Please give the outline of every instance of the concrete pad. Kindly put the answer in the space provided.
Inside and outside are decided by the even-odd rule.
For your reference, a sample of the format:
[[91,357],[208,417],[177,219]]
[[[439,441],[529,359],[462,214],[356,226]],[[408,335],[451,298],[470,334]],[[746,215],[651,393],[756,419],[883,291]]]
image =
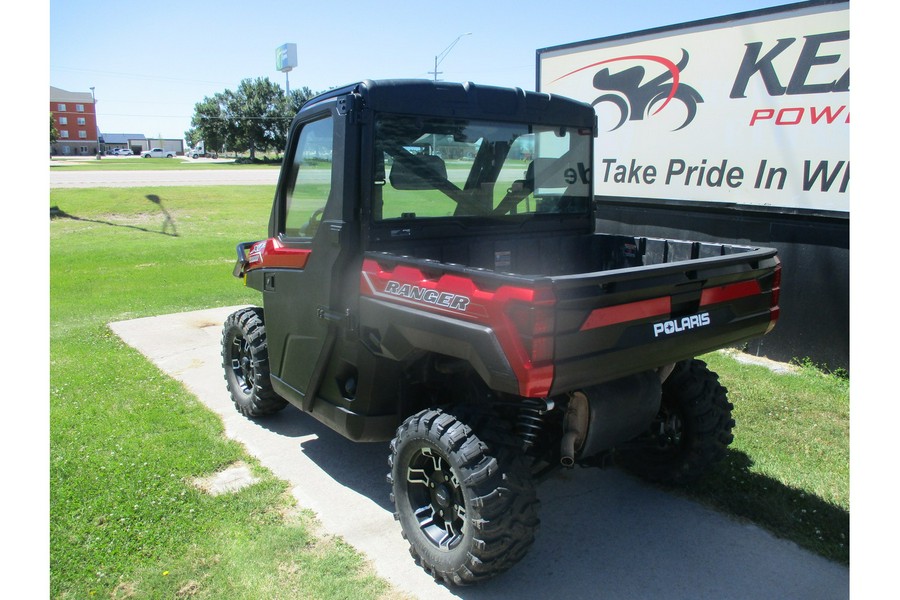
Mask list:
[[765,357],[747,354],[734,349],[727,349],[721,351],[743,364],[747,364],[765,367],[774,373],[784,375],[796,374],[800,371],[799,367],[788,363],[774,361]]
[[291,406],[269,419],[249,420],[234,409],[226,390],[219,352],[222,322],[237,307],[222,308],[112,323],[111,330],[174,378],[181,382],[222,419],[228,436],[238,440],[274,474],[290,482],[299,504],[316,512],[326,532],[339,535],[369,558],[379,576],[410,596],[425,599],[543,599],[563,595],[576,598],[759,599],[783,598],[824,600],[849,598],[849,569],[808,552],[753,525],[730,518],[691,501],[665,493],[617,470],[579,469],[559,473],[538,486],[542,525],[530,554],[512,570],[482,585],[453,590],[435,582],[414,564],[392,514],[386,475],[388,450],[387,443],[352,443]]
[[258,482],[259,478],[255,477],[248,466],[242,463],[237,463],[227,468],[208,477],[202,478],[196,478],[192,482],[195,486],[213,496],[240,491],[245,488]]

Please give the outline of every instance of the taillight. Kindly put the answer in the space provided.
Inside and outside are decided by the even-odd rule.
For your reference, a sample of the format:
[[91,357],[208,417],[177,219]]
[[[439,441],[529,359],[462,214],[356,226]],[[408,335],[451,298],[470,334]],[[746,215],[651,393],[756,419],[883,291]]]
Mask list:
[[780,288],[782,269],[780,262],[775,267],[773,274],[770,305],[770,321],[766,332],[767,334],[772,331],[780,315],[780,309],[779,305],[780,295]]
[[777,264],[774,271],[771,304],[772,307],[777,307],[779,303],[780,297],[780,287],[782,272],[782,268],[780,264]]
[[526,354],[533,366],[553,361],[554,351],[555,315],[555,299],[550,289],[535,290],[533,301],[527,303],[511,302],[508,309],[508,314],[520,337]]

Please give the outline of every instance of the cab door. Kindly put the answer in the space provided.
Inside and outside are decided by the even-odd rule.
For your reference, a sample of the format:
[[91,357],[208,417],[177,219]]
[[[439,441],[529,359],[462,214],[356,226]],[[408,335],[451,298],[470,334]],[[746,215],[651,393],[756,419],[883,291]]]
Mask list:
[[357,252],[356,236],[345,218],[344,201],[347,192],[355,187],[355,179],[345,174],[345,153],[352,154],[358,138],[349,127],[345,101],[332,100],[292,123],[291,136],[279,181],[270,224],[270,234],[284,258],[276,261],[262,273],[266,331],[273,386],[279,394],[304,410],[310,410],[319,389],[322,377],[334,351],[335,342],[349,325],[350,298],[341,291],[347,287],[346,279],[355,277],[348,268]]

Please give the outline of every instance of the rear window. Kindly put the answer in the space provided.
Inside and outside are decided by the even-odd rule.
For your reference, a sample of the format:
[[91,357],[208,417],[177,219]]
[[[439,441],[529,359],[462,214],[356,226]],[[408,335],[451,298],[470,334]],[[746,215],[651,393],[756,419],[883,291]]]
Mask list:
[[381,115],[375,125],[376,160],[373,187],[373,217],[376,221],[425,218],[506,218],[527,215],[589,212],[591,200],[590,171],[592,132],[588,129],[549,127],[511,123],[389,115]]

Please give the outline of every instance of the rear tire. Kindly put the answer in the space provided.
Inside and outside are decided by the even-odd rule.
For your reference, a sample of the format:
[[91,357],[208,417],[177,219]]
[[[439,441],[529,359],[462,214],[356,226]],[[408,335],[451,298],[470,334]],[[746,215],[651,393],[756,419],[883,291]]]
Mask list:
[[399,428],[391,445],[389,482],[392,486],[391,499],[395,506],[395,519],[400,521],[403,535],[410,545],[410,553],[418,564],[435,578],[456,585],[464,585],[492,577],[508,569],[524,557],[532,545],[539,523],[536,490],[523,455],[503,431],[491,426],[486,419],[484,428],[477,425],[478,433],[451,412],[429,408],[411,416]]
[[704,361],[694,359],[679,362],[662,386],[662,399],[660,411],[649,430],[638,438],[618,449],[619,462],[628,469],[649,480],[669,484],[684,484],[698,479],[726,456],[728,446],[733,440],[732,429],[735,423],[731,415],[733,405],[727,400],[727,389],[718,382],[718,376],[707,368]]
[[274,392],[271,385],[265,329],[263,322],[263,309],[256,307],[252,307],[235,311],[225,321],[222,339],[222,363],[225,374],[226,385],[237,410],[248,417],[257,417],[272,414],[284,408],[288,403]]

